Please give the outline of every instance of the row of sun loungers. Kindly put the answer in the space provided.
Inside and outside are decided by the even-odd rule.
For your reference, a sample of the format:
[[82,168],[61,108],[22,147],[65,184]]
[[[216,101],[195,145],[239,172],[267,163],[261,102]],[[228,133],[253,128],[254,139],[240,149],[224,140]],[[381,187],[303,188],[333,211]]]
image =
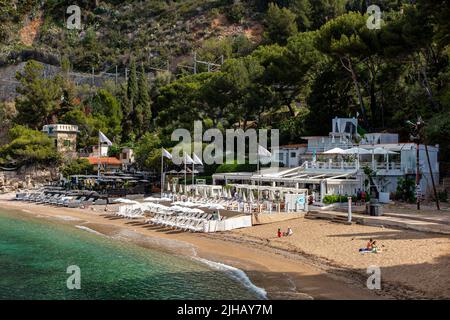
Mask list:
[[205,223],[213,218],[213,214],[203,213],[197,213],[193,214],[173,215],[161,214],[157,214],[153,217],[145,221],[150,224],[160,225],[167,228],[176,229],[184,231],[199,232],[204,231]]
[[143,218],[144,216],[144,212],[142,209],[141,205],[137,204],[133,205],[120,206],[118,212],[115,214],[118,216],[130,219]]
[[70,196],[65,193],[52,193],[43,191],[43,192],[28,193],[16,194],[16,200],[21,201],[33,202],[37,204],[44,204],[72,208],[77,208],[86,207],[93,204],[101,202],[98,198],[94,197],[84,196]]
[[286,210],[284,203],[275,203],[268,201],[261,201],[245,202],[241,200],[233,199],[216,199],[197,197],[176,196],[175,198],[179,199],[179,201],[185,201],[189,203],[194,203],[200,207],[208,207],[214,209],[214,205],[221,206],[225,209],[230,211],[249,212],[263,212],[261,211],[270,212],[280,212]]

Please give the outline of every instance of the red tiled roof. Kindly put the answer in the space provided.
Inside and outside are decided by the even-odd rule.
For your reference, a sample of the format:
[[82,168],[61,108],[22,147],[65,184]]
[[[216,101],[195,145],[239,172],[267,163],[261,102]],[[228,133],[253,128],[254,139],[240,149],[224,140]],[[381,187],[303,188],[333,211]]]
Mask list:
[[120,165],[122,164],[121,161],[114,157],[100,157],[102,158],[94,157],[88,157],[83,159],[87,159],[91,165],[98,165],[99,163],[103,165]]

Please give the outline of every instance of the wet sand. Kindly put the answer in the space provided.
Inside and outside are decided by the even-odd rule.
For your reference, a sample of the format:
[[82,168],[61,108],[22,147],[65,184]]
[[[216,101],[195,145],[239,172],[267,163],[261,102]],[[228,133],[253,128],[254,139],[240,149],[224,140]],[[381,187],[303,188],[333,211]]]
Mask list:
[[[329,230],[317,221],[307,221],[312,225],[301,225],[297,226],[293,223],[303,223],[308,220],[302,218],[280,223],[280,227],[290,225],[294,230],[294,236],[281,240],[273,238],[273,230],[279,226],[273,224],[214,234],[189,233],[163,229],[143,223],[143,219],[135,220],[121,219],[103,211],[103,206],[93,209],[68,209],[7,200],[7,196],[0,196],[0,208],[21,210],[26,213],[43,218],[57,219],[63,223],[68,223],[89,228],[125,241],[132,241],[142,246],[158,244],[158,239],[171,240],[184,244],[171,247],[167,245],[167,241],[160,241],[161,246],[166,250],[173,250],[178,254],[196,255],[202,258],[227,264],[245,271],[253,283],[267,291],[269,299],[379,299],[402,298],[430,298],[447,297],[448,290],[427,291],[387,278],[393,282],[385,283],[382,268],[382,290],[367,290],[366,283],[368,276],[365,272],[369,265],[383,261],[384,254],[362,255],[365,262],[357,265],[355,261],[343,261],[327,259],[328,251],[333,252],[325,243],[316,239],[322,238],[320,232],[314,237],[314,230]],[[303,240],[296,238],[302,228],[310,228],[312,239],[301,247],[290,247],[288,241],[298,242]],[[349,229],[336,229],[336,235],[342,234],[342,238],[337,237],[333,240],[345,243]],[[434,276],[444,276],[439,267],[437,274],[431,265],[427,265],[427,275],[434,272]],[[369,234],[374,233],[373,227],[357,226]],[[355,241],[355,245],[349,250],[345,244],[341,251],[352,250],[361,243],[365,243],[365,239],[360,242]],[[323,252],[316,252],[311,243],[315,243],[316,248],[322,247]],[[441,286],[448,286],[448,274],[447,279],[441,282]],[[338,228],[347,228],[348,226],[332,226]],[[403,272],[399,264],[399,272]],[[431,258],[423,257],[426,261]],[[311,227],[316,224],[316,229]],[[309,234],[304,233],[304,238]],[[405,265],[410,265],[408,260]],[[414,273],[421,271],[416,269]]]

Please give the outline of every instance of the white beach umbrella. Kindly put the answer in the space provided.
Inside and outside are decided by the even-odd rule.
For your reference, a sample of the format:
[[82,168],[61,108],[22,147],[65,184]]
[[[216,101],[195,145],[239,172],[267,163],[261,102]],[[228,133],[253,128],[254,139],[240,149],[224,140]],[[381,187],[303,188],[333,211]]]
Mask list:
[[143,201],[148,202],[157,201],[161,201],[161,198],[151,197],[146,197],[148,198],[144,198]]
[[137,201],[124,198],[119,198],[117,199],[116,199],[112,202],[116,203],[133,204],[141,204]]
[[171,186],[169,181],[167,184],[167,190],[170,191],[171,190]]
[[176,193],[176,186],[175,182],[172,186],[172,192],[175,193]]
[[231,190],[228,190],[228,198],[232,199],[230,198],[232,198]]
[[243,192],[242,195],[242,199],[245,203],[247,200],[247,198],[245,192]]
[[179,193],[182,194],[183,194],[183,187],[180,183],[179,188]]
[[335,148],[331,149],[327,151],[323,152],[323,154],[343,154],[344,150],[340,148]]
[[357,165],[359,169],[360,157],[362,155],[368,155],[372,154],[372,156],[373,156],[372,152],[366,149],[365,149],[358,147],[354,147],[346,150],[344,150],[342,154],[357,155]]
[[354,147],[349,149],[343,150],[342,154],[363,155],[373,154],[372,153],[372,152],[366,149],[358,147]]
[[389,159],[389,155],[392,154],[397,154],[397,153],[386,149],[381,147],[378,147],[372,150],[372,163],[374,163],[374,156],[375,154],[380,155],[384,155],[385,157],[386,163],[386,167],[388,167]]

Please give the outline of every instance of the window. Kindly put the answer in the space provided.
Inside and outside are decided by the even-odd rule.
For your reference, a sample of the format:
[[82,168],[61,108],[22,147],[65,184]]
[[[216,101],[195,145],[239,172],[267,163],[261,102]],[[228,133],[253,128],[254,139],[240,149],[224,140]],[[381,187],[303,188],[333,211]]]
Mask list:
[[296,152],[291,152],[290,155],[291,158],[295,158],[296,156]]
[[284,154],[283,153],[279,153],[279,160],[282,161],[284,160]]
[[63,142],[64,146],[69,147],[71,146],[71,141],[69,140],[64,140],[64,144]]

